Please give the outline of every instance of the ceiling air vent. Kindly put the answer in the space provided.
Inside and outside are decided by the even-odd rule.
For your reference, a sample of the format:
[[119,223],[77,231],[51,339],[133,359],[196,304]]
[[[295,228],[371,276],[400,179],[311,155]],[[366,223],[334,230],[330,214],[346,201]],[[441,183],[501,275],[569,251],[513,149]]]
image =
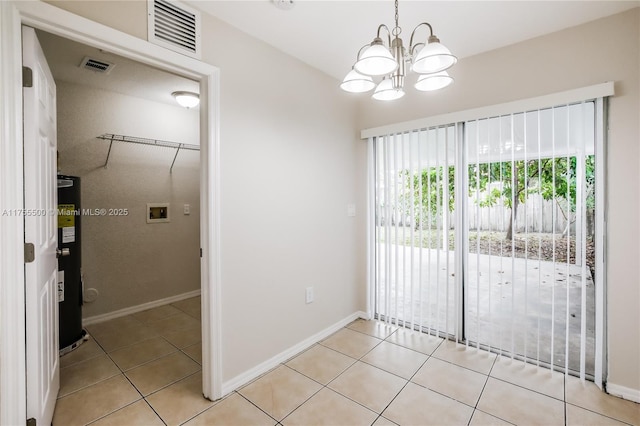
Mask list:
[[86,57],[81,61],[80,67],[88,70],[95,71],[95,72],[108,74],[115,67],[115,63],[105,62],[107,61],[98,60]]
[[148,37],[150,42],[187,55],[200,59],[201,55],[200,50],[200,12],[185,5],[177,1],[159,0],[148,0],[149,14],[148,31]]

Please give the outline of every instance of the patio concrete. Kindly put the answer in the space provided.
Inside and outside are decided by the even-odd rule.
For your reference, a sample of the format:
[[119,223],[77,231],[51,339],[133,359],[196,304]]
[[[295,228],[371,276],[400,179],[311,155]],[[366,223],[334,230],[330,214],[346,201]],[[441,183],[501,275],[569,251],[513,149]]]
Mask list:
[[[568,354],[569,370],[579,371],[581,355],[580,339],[583,308],[586,317],[585,344],[585,372],[593,375],[595,352],[595,288],[589,269],[582,267],[563,263],[469,253],[466,297],[464,301],[465,335],[470,342],[479,342],[505,354],[515,354],[550,364],[552,360],[552,335],[553,339],[553,364],[564,369],[567,352],[564,342],[569,341]],[[397,271],[392,267],[387,278],[383,256],[380,263],[381,290],[376,303],[378,312],[418,324],[454,334],[458,325],[455,299],[460,296],[454,266],[454,252],[413,247],[413,262],[412,266],[412,247],[389,245],[389,255],[392,260],[401,266]],[[404,294],[413,294],[413,302],[401,303]],[[380,253],[384,255],[384,244],[379,244]],[[385,283],[388,279],[390,284],[387,289]]]

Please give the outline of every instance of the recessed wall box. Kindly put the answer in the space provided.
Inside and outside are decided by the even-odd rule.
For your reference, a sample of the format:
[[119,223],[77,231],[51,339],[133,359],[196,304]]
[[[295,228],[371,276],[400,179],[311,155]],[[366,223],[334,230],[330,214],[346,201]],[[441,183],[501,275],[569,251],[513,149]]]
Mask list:
[[170,222],[170,218],[169,211],[170,203],[147,203],[147,215],[146,219],[147,223],[161,223]]

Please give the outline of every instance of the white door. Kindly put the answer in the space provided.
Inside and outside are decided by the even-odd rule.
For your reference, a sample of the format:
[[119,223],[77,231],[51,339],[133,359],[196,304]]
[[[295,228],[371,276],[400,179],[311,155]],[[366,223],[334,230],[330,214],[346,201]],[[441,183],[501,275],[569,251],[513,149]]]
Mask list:
[[32,85],[23,89],[24,107],[24,177],[25,199],[25,244],[33,244],[34,260],[25,259],[26,313],[27,418],[34,418],[38,425],[50,425],[59,388],[59,354],[58,331],[57,274],[56,250],[57,246],[57,159],[55,83],[33,28],[23,27],[23,66],[31,69],[32,79],[25,73],[25,85]]

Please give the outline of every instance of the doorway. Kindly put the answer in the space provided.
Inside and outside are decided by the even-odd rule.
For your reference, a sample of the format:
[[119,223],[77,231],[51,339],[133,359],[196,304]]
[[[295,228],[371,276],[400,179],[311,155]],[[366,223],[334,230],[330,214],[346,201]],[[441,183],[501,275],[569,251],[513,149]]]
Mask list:
[[[82,195],[80,208],[71,208],[77,215],[82,227],[82,268],[85,291],[83,314],[86,324],[129,312],[133,307],[148,308],[156,301],[174,302],[176,297],[197,295],[200,288],[199,193],[200,176],[199,141],[199,111],[197,107],[188,109],[178,105],[171,94],[178,91],[199,92],[198,83],[117,55],[38,30],[37,35],[55,79],[57,88],[58,154],[58,174],[79,177]],[[161,221],[148,221],[147,205],[167,203],[168,217]],[[106,64],[108,69],[98,71],[86,63]]]
[[[221,391],[220,347],[218,341],[220,335],[219,312],[220,294],[218,268],[219,247],[218,228],[219,209],[218,172],[218,75],[216,68],[193,59],[161,49],[146,42],[107,27],[88,25],[86,20],[45,3],[17,2],[2,2],[0,9],[1,30],[3,43],[2,56],[3,93],[2,106],[3,143],[0,147],[3,160],[2,179],[6,187],[2,194],[2,209],[23,209],[23,172],[21,164],[22,152],[21,64],[20,60],[21,40],[20,32],[22,23],[70,39],[80,41],[156,67],[180,74],[200,82],[201,108],[201,211],[201,237],[202,259],[201,265],[203,342],[203,394],[212,399],[220,398]],[[3,323],[11,322],[15,326],[1,337],[2,367],[0,386],[3,396],[0,410],[2,423],[13,424],[22,423],[26,417],[26,406],[23,395],[27,395],[25,373],[24,322],[17,320],[25,317],[25,299],[20,290],[25,285],[23,256],[24,226],[19,219],[3,222],[2,253],[14,253],[2,258],[3,282],[12,282],[16,285],[4,289],[0,304]]]

